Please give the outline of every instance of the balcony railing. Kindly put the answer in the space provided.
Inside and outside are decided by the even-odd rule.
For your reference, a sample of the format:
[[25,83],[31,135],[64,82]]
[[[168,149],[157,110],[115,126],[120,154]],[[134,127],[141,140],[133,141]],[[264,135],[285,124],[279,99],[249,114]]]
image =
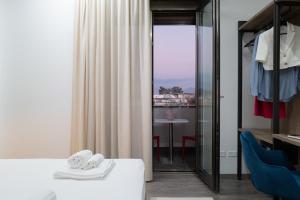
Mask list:
[[[173,112],[174,114],[174,118],[181,119],[185,119],[189,121],[189,123],[183,124],[178,124],[174,125],[174,147],[181,147],[181,139],[183,135],[188,135],[190,136],[195,135],[195,127],[196,106],[194,105],[192,106],[153,106],[153,118],[156,119],[163,119],[167,118],[167,113]],[[161,139],[161,147],[168,147],[169,143],[169,129],[168,124],[155,124],[154,122],[153,127],[153,131],[154,135],[159,135]],[[189,146],[194,146],[194,144],[190,142]]]

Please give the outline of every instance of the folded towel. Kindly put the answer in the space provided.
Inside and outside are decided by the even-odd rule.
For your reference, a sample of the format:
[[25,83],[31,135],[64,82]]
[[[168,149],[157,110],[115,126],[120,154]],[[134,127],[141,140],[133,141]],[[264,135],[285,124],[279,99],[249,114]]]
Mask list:
[[73,169],[67,168],[60,170],[54,173],[54,178],[59,179],[68,179],[83,180],[87,180],[104,179],[107,174],[112,170],[115,165],[115,164],[114,160],[105,160],[97,167],[89,170]]
[[104,156],[101,154],[96,154],[92,156],[88,161],[86,165],[87,166],[85,166],[81,169],[87,170],[98,167],[101,162],[104,161]]
[[47,191],[43,191],[38,193],[34,196],[27,200],[56,200],[56,195],[53,191],[49,190],[45,190]]
[[83,150],[74,154],[68,158],[68,163],[69,167],[73,169],[77,169],[82,168],[86,166],[89,159],[92,157],[93,153],[89,150]]

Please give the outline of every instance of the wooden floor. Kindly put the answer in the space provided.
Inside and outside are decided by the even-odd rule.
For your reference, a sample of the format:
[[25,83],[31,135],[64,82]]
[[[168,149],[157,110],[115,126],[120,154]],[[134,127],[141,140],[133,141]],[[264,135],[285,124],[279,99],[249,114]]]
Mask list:
[[272,198],[258,192],[254,188],[251,184],[250,180],[245,180],[239,181],[234,178],[221,178],[221,191],[219,194],[215,194],[209,190],[205,184],[199,180],[195,174],[191,173],[154,173],[154,181],[150,182],[146,184],[146,192],[147,200],[150,200],[151,197],[214,197],[214,200],[272,200]]

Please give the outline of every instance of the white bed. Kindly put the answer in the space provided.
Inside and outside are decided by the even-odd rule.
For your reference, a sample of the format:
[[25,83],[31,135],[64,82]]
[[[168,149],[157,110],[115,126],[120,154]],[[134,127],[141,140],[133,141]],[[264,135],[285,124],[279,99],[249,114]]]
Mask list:
[[144,200],[145,196],[144,165],[143,160],[133,159],[115,159],[116,164],[113,169],[104,180],[90,180],[86,181],[66,180],[59,180],[53,179],[53,173],[65,165],[66,160],[60,159],[0,159],[0,200],[25,200],[33,196],[39,191],[52,190],[57,194],[57,200]]

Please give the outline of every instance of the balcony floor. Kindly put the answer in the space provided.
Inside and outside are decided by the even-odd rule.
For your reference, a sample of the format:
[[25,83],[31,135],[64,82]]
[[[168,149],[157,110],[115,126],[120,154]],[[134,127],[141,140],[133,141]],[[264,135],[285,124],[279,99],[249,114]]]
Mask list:
[[168,172],[169,171],[179,171],[190,172],[195,171],[195,149],[193,148],[186,148],[185,161],[182,160],[181,153],[181,148],[177,147],[174,148],[174,151],[173,164],[170,163],[169,156],[169,148],[167,147],[162,147],[164,148],[160,148],[160,160],[159,162],[156,158],[156,148],[153,149],[153,158],[154,156],[153,163],[154,171]]

